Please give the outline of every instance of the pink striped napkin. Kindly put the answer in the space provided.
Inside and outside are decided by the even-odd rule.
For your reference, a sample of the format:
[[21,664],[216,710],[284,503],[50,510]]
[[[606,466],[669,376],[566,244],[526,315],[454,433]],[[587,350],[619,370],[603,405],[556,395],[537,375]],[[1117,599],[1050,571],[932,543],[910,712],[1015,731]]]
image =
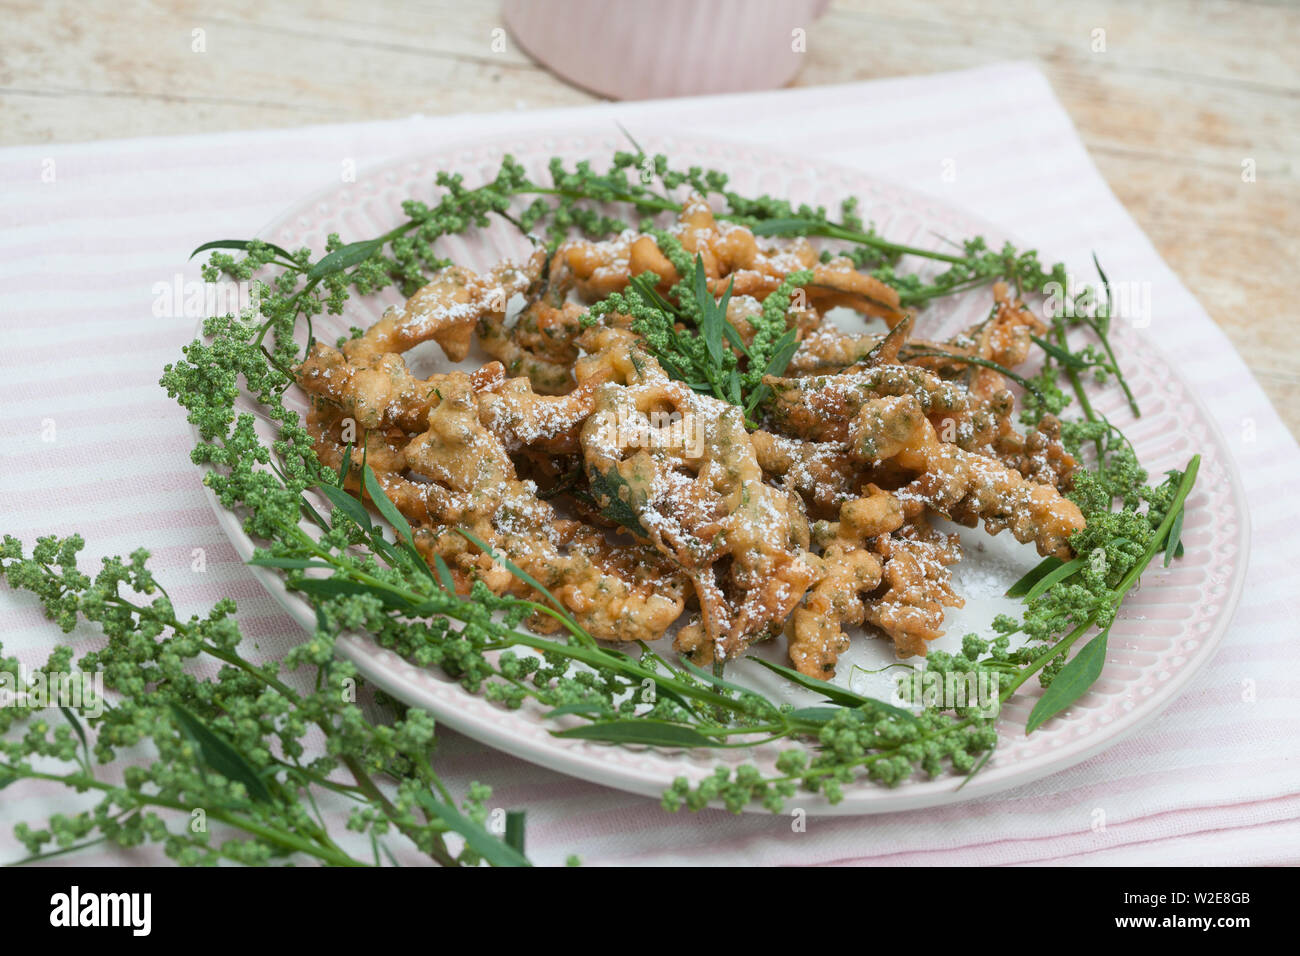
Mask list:
[[[785,816],[667,815],[652,801],[565,777],[446,732],[437,760],[447,782],[461,790],[474,778],[493,785],[496,805],[529,809],[529,854],[551,864],[577,852],[587,863],[668,864],[1300,863],[1300,712],[1297,576],[1288,537],[1300,518],[1300,450],[1227,340],[1171,273],[1101,179],[1044,78],[1030,65],[1008,64],[968,72],[822,88],[564,110],[426,118],[281,131],[14,148],[1,151],[0,364],[0,529],[31,542],[37,534],[82,532],[89,560],[148,545],[157,573],[185,614],[227,595],[239,600],[244,631],[265,651],[279,653],[302,635],[239,562],[211,515],[187,455],[191,443],[184,417],[156,385],[160,370],[192,336],[194,320],[153,317],[154,284],[198,277],[185,255],[202,240],[250,236],[294,198],[339,180],[342,164],[369,165],[466,137],[596,122],[724,137],[825,157],[962,204],[1086,275],[1091,249],[1101,249],[1112,279],[1151,282],[1155,336],[1209,399],[1237,457],[1250,499],[1255,543],[1237,618],[1216,657],[1175,704],[1140,733],[1075,768],[996,797],[935,809],[867,818],[813,819],[797,834]],[[58,634],[29,599],[0,589],[0,641],[27,664],[41,663]],[[22,855],[9,832],[13,823],[82,805],[61,792],[13,785],[0,805],[0,861]],[[103,851],[86,862],[149,862],[158,853]],[[206,551],[206,572],[191,570],[195,548]],[[70,637],[81,645],[97,637],[85,627]],[[1224,189],[1249,188],[1225,172]]]

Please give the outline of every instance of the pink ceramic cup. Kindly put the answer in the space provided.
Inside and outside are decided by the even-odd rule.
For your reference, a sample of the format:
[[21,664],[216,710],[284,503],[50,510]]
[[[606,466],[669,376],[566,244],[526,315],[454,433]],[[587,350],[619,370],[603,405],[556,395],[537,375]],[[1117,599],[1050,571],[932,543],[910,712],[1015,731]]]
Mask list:
[[530,55],[567,82],[615,99],[639,99],[769,89],[787,84],[799,70],[806,50],[808,26],[825,10],[830,0],[655,0],[641,3],[630,0],[503,0],[502,15],[515,40]]

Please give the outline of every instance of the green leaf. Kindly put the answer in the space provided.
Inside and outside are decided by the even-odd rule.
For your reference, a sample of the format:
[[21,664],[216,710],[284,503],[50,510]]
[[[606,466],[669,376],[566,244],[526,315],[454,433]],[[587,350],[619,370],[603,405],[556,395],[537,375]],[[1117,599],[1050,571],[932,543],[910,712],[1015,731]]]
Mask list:
[[1113,316],[1113,307],[1112,292],[1108,277],[1100,265],[1098,258],[1094,250],[1091,256],[1104,288],[1106,300],[1106,314],[1107,320]]
[[1091,363],[1084,360],[1075,354],[1051,342],[1036,335],[1031,335],[1031,339],[1053,358],[1066,367],[1077,370],[1089,367]]
[[756,222],[749,226],[751,232],[756,236],[784,237],[814,234],[824,228],[825,224],[819,220],[804,218],[774,218]]
[[1084,566],[1084,560],[1080,558],[1075,558],[1049,571],[1036,581],[1025,595],[1024,600],[1028,602],[1036,598],[1057,584],[1073,575]]
[[1005,597],[1016,598],[1025,596],[1039,580],[1048,573],[1066,563],[1055,556],[1048,556],[1018,580],[1005,592]]
[[346,578],[336,576],[327,578],[306,578],[293,585],[296,589],[316,597],[327,598],[365,594],[377,597],[387,607],[391,609],[409,610],[409,604],[396,594],[383,588],[362,582],[352,581]]
[[547,712],[544,717],[549,719],[573,714],[594,715],[601,715],[608,711],[597,702],[585,701],[562,705]]
[[260,240],[215,240],[203,244],[196,248],[190,255],[191,260],[201,252],[213,249],[233,249],[246,251],[253,243],[257,242],[269,248],[280,256],[291,262],[293,261],[293,255],[278,245]]
[[878,711],[883,715],[914,723],[916,718],[911,712],[879,700],[863,696],[834,684],[802,674],[796,670],[751,655],[749,659],[809,690],[823,694],[829,702],[852,708],[868,707]]
[[811,723],[825,723],[834,718],[838,713],[842,712],[842,708],[826,706],[813,706],[797,709],[786,715],[790,718]]
[[551,731],[552,735],[561,738],[578,738],[618,744],[632,744],[678,748],[715,747],[722,746],[722,742],[702,734],[688,726],[663,721],[638,718],[602,721],[560,731]]
[[1031,712],[1026,725],[1026,734],[1031,733],[1049,719],[1070,706],[1086,693],[1098,679],[1104,666],[1108,635],[1108,630],[1097,635],[1065,665],[1052,681]]
[[318,280],[351,267],[369,258],[382,248],[384,243],[381,239],[373,239],[348,244],[325,256],[310,267],[306,274],[307,280]]
[[523,856],[525,849],[525,827],[526,815],[524,811],[508,811],[506,815],[505,843]]
[[225,739],[210,729],[193,713],[178,703],[172,701],[169,706],[178,729],[190,740],[203,764],[230,781],[241,783],[255,802],[273,803],[273,797],[265,782],[251,763]]
[[[788,329],[776,343],[773,352],[764,371],[764,375],[780,376],[785,372],[792,358],[799,346],[796,329]],[[768,401],[773,393],[768,384],[760,384],[754,391],[745,407],[746,415],[750,415]]]
[[959,791],[972,780],[989,761],[995,753],[996,745],[995,745],[984,752],[982,756],[973,767],[958,786],[955,790]]
[[330,500],[333,505],[341,510],[364,530],[369,531],[373,526],[372,518],[362,502],[339,487],[323,483],[319,487],[323,494]]
[[60,706],[60,710],[75,732],[81,741],[87,757],[89,759],[89,744],[87,735],[83,726],[73,710],[66,706]]
[[717,687],[742,695],[754,695],[755,692],[725,680],[711,673],[706,671],[692,663],[684,656],[679,656],[678,660],[681,665],[698,678]]
[[1185,512],[1185,506],[1179,508],[1170,527],[1164,552],[1163,566],[1168,567],[1173,559],[1181,556],[1182,551],[1181,536]]
[[748,357],[750,353],[740,334],[730,322],[724,322],[722,330],[732,348],[738,353],[743,356]]
[[346,481],[350,471],[353,448],[353,444],[349,441],[345,447],[343,456],[339,466],[337,486],[343,490],[346,486]]
[[391,501],[378,481],[372,469],[367,465],[363,465],[363,481],[366,492],[384,517],[413,549],[414,543],[412,530],[406,519]]
[[464,838],[466,846],[493,866],[532,866],[520,851],[501,840],[473,821],[449,804],[436,800],[429,792],[420,792],[416,799],[427,812]]
[[444,590],[450,594],[456,594],[455,582],[450,569],[441,554],[434,552],[434,560],[438,578],[440,583]]
[[266,556],[255,556],[246,563],[251,566],[296,570],[312,568],[330,568],[329,564],[308,559],[298,558]]
[[697,254],[693,279],[693,289],[700,318],[700,328],[710,358],[714,365],[721,365],[723,352],[723,335],[722,326],[724,322],[720,320],[717,304],[708,289],[707,278],[701,255]]

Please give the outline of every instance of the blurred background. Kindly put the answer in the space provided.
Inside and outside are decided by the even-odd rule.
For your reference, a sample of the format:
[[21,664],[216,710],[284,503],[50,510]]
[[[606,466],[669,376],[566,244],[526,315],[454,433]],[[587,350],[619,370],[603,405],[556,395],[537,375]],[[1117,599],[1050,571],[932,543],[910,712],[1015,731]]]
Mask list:
[[[1104,176],[1162,254],[1234,341],[1295,434],[1300,432],[1300,350],[1295,343],[1294,263],[1300,259],[1300,151],[1300,7],[1286,0],[1149,0],[1142,2],[1011,0],[982,4],[949,0],[764,0],[691,5],[728,25],[719,27],[700,17],[672,26],[669,0],[647,5],[606,2],[586,13],[581,2],[557,12],[545,4],[491,0],[249,2],[31,0],[0,3],[0,146],[373,120],[411,115],[582,105],[603,98],[595,89],[618,92],[618,78],[581,76],[565,63],[623,59],[639,49],[661,52],[660,80],[622,91],[626,96],[688,91],[663,87],[669,79],[702,92],[729,83],[810,86],[957,69],[1012,59],[1034,61],[1046,74]],[[789,57],[752,76],[727,60],[763,20],[779,15],[796,24]],[[537,62],[528,51],[557,62],[567,81]]]

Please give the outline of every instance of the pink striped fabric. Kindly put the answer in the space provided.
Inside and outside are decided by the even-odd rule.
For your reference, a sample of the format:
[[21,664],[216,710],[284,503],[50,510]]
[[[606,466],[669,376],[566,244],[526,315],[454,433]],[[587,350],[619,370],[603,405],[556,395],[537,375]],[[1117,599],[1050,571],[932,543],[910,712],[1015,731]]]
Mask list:
[[[653,801],[560,776],[446,732],[437,759],[447,782],[459,789],[478,779],[495,787],[494,805],[528,808],[530,854],[544,864],[577,852],[588,864],[983,864],[1300,863],[1300,769],[1295,743],[1300,726],[1300,607],[1290,535],[1300,517],[1300,450],[1225,337],[1172,274],[1100,178],[1044,78],[1029,65],[1009,64],[969,72],[825,88],[540,112],[427,118],[279,131],[0,150],[0,303],[0,529],[31,542],[38,534],[82,532],[90,560],[148,545],[158,574],[186,614],[229,594],[239,600],[243,627],[265,653],[280,653],[301,635],[250,576],[216,526],[186,455],[190,439],[183,415],[156,385],[160,370],[192,336],[194,319],[153,316],[154,284],[198,278],[187,253],[203,240],[252,235],[293,198],[339,180],[340,173],[466,137],[603,123],[757,142],[838,161],[969,207],[1086,276],[1091,249],[1102,250],[1112,280],[1151,282],[1154,322],[1150,331],[1206,395],[1235,452],[1250,499],[1255,543],[1241,607],[1217,656],[1176,703],[1134,737],[1068,771],[995,797],[936,809],[867,818],[812,819],[801,833],[783,816],[667,815]],[[41,662],[59,635],[27,597],[0,590],[0,642],[28,665]],[[56,789],[19,785],[6,789],[0,809],[0,861],[20,857],[11,824],[83,805]],[[97,863],[154,863],[157,851],[101,852],[81,859]],[[84,627],[69,637],[88,648],[97,635]],[[1161,314],[1190,317],[1177,328],[1160,326]],[[205,549],[206,571],[191,570],[196,548]],[[1224,189],[1245,187],[1226,171]]]

